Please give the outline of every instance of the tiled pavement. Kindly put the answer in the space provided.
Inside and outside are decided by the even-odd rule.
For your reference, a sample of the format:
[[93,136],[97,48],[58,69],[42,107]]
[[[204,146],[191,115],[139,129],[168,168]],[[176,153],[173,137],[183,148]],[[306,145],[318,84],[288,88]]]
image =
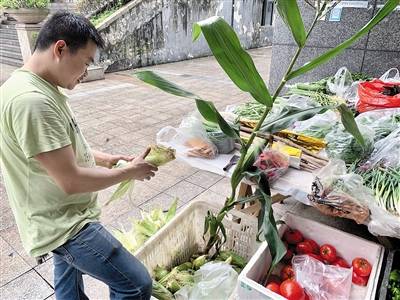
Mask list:
[[[194,102],[186,99],[174,97],[152,88],[129,76],[132,71],[108,74],[104,80],[81,84],[74,90],[70,92],[70,104],[75,113],[83,133],[93,148],[110,153],[139,154],[150,144],[155,142],[156,133],[166,125],[177,126],[184,115],[196,109]],[[229,189],[229,183],[227,179],[211,173],[197,170],[177,161],[160,168],[156,176],[150,182],[136,182],[134,199],[124,199],[112,204],[103,210],[101,221],[109,228],[121,226],[129,226],[129,217],[140,217],[140,210],[150,210],[155,206],[168,207],[174,197],[180,197],[179,206],[181,207],[194,199],[223,200]],[[0,174],[0,248],[1,252],[0,265],[0,299],[8,300],[21,299],[54,299],[52,259],[39,266],[23,250],[12,213],[9,207]],[[214,101],[217,107],[222,109],[227,105],[246,101],[250,97],[232,84],[212,57],[155,66],[147,69],[156,70],[165,77],[196,93],[205,99]],[[268,47],[250,50],[257,67],[264,79],[268,78],[271,51]],[[108,291],[106,286],[100,282],[85,276],[86,291],[90,299],[108,299]],[[99,193],[99,203],[104,203],[112,193],[113,187]],[[3,81],[12,69],[0,64]]]

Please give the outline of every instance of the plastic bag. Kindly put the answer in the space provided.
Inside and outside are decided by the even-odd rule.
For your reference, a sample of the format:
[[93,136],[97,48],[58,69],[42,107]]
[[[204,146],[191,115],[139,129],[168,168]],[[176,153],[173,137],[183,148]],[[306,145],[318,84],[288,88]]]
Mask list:
[[365,157],[371,153],[373,149],[374,141],[375,137],[375,133],[373,129],[369,127],[361,125],[358,126],[361,133],[364,138],[365,143],[364,147],[359,144],[353,136],[344,129],[343,125],[337,123],[332,129],[330,133],[326,135],[325,140],[327,144],[326,150],[329,157],[343,160],[347,163],[352,163],[357,160]]
[[359,84],[358,89],[359,100],[356,107],[358,112],[364,112],[377,109],[389,108],[400,107],[400,81],[396,82],[385,82],[378,79],[373,80],[368,82],[363,82]]
[[400,73],[398,69],[396,68],[391,68],[380,77],[380,80],[384,82],[400,82]]
[[356,117],[355,120],[357,124],[372,128],[375,132],[375,141],[378,141],[387,136],[398,128],[400,127],[400,108],[392,108],[390,109],[384,109],[369,111],[361,114]]
[[271,183],[275,181],[280,177],[288,170],[289,166],[289,156],[279,151],[275,150],[267,150],[262,152],[257,159],[254,164],[256,166],[266,174],[270,182]]
[[395,168],[396,167],[400,167],[400,125],[398,128],[385,138],[375,143],[374,149],[371,155],[365,164],[368,168],[376,166],[391,167]]
[[201,118],[197,113],[193,113],[183,119],[178,128],[176,128],[169,126],[162,128],[157,134],[157,143],[161,144],[165,144],[174,148],[179,152],[183,151],[188,156],[212,159],[216,156],[218,152],[217,148],[208,137]]
[[312,300],[348,300],[350,297],[352,281],[352,269],[329,265],[327,265],[307,255],[297,255],[292,258],[292,263],[296,276],[296,281],[304,288]]
[[194,283],[192,287],[186,286],[184,287],[174,294],[176,300],[197,300],[220,299],[218,300],[228,299],[234,290],[237,282],[238,274],[232,267],[232,266],[224,262],[209,262],[202,266],[194,275]]
[[359,224],[365,223],[369,216],[368,203],[373,202],[374,198],[372,191],[363,185],[363,180],[361,176],[353,173],[347,174],[347,168],[343,160],[332,159],[317,175],[312,185],[312,192],[307,196],[313,206],[323,213],[331,216],[352,219]]
[[343,67],[338,70],[333,78],[327,82],[327,85],[330,92],[346,100],[347,92],[352,85],[353,81],[351,73],[348,71],[346,67]]
[[399,239],[400,237],[400,218],[388,212],[382,208],[378,206],[376,202],[372,202],[369,204],[370,212],[371,210],[370,220],[368,224],[368,231],[377,236],[388,236],[393,237]]
[[303,121],[297,121],[294,125],[293,131],[309,136],[317,138],[323,138],[329,133],[333,126],[337,123],[339,119],[335,112],[330,110],[322,114],[318,114],[310,119]]

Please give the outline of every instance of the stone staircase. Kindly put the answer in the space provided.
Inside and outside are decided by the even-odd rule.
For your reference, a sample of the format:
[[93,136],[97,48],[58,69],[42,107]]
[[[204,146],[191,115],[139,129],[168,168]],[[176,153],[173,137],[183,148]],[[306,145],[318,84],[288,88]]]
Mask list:
[[5,24],[0,24],[0,63],[19,67],[23,65],[23,61],[19,43],[16,29],[15,28],[15,23],[9,21]]

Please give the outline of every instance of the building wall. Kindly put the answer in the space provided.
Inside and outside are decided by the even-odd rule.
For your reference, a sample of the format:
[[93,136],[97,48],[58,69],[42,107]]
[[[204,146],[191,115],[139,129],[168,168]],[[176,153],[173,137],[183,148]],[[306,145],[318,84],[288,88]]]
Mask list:
[[210,51],[203,37],[192,43],[192,27],[193,23],[215,15],[223,17],[235,30],[239,34],[242,44],[247,48],[272,45],[272,26],[261,26],[261,10],[264,0],[137,0],[130,3],[114,18],[99,27],[100,32],[106,42],[106,46],[100,54],[100,63],[105,67],[107,72],[115,71],[156,64],[182,60],[209,55]]
[[[395,11],[385,19],[370,32],[337,57],[325,64],[318,67],[306,74],[293,79],[288,83],[312,81],[335,74],[338,69],[344,66],[353,72],[362,72],[377,77],[381,76],[388,69],[394,67],[400,68],[400,9]],[[323,21],[319,20],[295,66],[300,66],[344,41],[355,33],[375,15],[378,9],[377,5],[383,4],[385,0],[368,0],[368,8],[359,8],[343,7],[340,22],[329,21],[329,16]],[[297,48],[291,34],[280,17],[276,14],[273,36],[272,56],[269,85],[272,90],[276,88],[285,72],[293,55]],[[298,1],[306,28],[310,27],[313,17],[313,10],[302,1]],[[350,1],[341,1],[351,4]]]

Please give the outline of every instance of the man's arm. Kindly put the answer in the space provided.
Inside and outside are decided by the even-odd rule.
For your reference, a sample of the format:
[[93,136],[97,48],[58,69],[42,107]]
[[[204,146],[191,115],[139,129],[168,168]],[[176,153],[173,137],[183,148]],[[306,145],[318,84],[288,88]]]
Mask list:
[[127,167],[114,169],[96,168],[84,168],[77,165],[74,153],[71,145],[55,150],[38,154],[34,158],[38,160],[42,166],[64,192],[68,194],[73,194],[98,191],[128,179],[140,180],[149,179],[153,176],[155,171],[157,171],[156,167],[146,162],[144,159],[149,152],[150,148],[146,150],[143,154],[133,160]]
[[134,157],[133,156],[121,155],[114,155],[95,150],[91,150],[92,153],[95,159],[96,165],[108,168],[110,168],[113,166],[120,160],[130,161],[134,159]]

